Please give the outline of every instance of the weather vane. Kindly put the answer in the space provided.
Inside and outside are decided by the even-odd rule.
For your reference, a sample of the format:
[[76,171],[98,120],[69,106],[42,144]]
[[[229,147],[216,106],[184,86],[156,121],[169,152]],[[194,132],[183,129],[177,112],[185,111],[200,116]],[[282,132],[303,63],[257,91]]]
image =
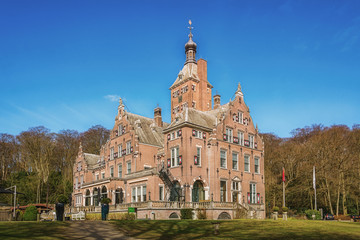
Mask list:
[[191,31],[193,28],[192,26],[191,28],[192,22],[193,21],[189,20],[189,25],[191,26],[187,27],[190,29],[190,34],[191,32]]

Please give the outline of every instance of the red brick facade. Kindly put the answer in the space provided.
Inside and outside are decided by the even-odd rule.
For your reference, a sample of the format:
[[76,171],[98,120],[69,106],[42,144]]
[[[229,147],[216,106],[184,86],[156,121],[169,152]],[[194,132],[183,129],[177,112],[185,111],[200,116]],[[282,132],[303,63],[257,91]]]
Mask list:
[[[212,86],[207,79],[207,62],[202,59],[195,61],[196,45],[192,40],[192,35],[190,32],[189,41],[185,46],[187,61],[170,88],[171,98],[171,124],[162,121],[161,108],[156,108],[152,119],[126,112],[120,98],[117,115],[108,142],[102,146],[100,155],[85,154],[81,148],[74,167],[74,183],[73,202],[74,206],[91,206],[98,205],[101,197],[108,197],[112,200],[112,204],[122,204],[134,202],[161,201],[200,202],[235,202],[250,209],[264,209],[265,198],[263,142],[251,117],[239,84],[235,94],[235,98],[225,104],[221,105],[219,95],[214,96],[214,108],[212,104]],[[162,218],[167,218],[165,213],[172,212],[165,209],[163,213],[155,213]],[[265,218],[264,210],[258,211],[258,217]],[[216,210],[212,214],[219,214]]]

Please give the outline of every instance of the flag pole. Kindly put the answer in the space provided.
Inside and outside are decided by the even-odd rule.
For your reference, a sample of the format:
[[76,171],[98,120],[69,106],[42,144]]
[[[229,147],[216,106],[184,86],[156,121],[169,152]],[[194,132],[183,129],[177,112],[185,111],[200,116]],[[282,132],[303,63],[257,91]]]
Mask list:
[[313,185],[315,197],[315,210],[317,210],[317,206],[316,191],[316,183],[315,170],[315,166],[313,166]]
[[285,207],[285,171],[283,166],[283,173],[282,177],[283,187],[283,207]]

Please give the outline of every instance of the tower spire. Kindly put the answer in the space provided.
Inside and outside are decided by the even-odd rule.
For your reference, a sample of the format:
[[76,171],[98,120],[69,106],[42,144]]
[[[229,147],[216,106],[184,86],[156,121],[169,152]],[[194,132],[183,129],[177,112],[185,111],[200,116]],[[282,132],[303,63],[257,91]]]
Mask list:
[[192,39],[193,38],[192,29],[193,29],[191,20],[189,20],[189,27],[188,27],[190,32],[188,36],[189,38],[188,42],[185,45],[186,60],[185,64],[190,63],[196,63],[195,57],[197,45],[196,44]]

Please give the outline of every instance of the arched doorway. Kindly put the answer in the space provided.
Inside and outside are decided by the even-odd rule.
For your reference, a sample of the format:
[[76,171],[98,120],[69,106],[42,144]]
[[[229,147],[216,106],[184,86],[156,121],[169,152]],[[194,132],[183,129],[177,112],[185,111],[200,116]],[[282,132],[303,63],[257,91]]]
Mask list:
[[218,217],[219,221],[221,219],[231,219],[231,218],[230,214],[226,212],[222,212]]
[[85,199],[85,206],[90,206],[91,205],[91,201],[90,190],[88,190],[90,189],[86,190]]
[[107,190],[106,186],[103,186],[101,190],[101,199],[107,198]]
[[202,200],[205,200],[205,192],[203,184],[200,180],[198,180],[193,184],[192,195],[192,202],[198,202]]
[[123,199],[124,195],[123,190],[121,187],[120,189],[116,189],[115,194],[115,203],[118,204],[119,204],[123,203]]
[[169,219],[179,219],[180,218],[178,214],[175,212],[174,212],[170,214]]
[[98,206],[100,201],[100,193],[99,188],[94,188],[93,193],[93,204],[94,206]]
[[178,181],[174,181],[173,183],[173,187],[171,188],[170,195],[170,201],[180,201],[180,198],[182,194],[181,193],[181,187],[179,182]]

